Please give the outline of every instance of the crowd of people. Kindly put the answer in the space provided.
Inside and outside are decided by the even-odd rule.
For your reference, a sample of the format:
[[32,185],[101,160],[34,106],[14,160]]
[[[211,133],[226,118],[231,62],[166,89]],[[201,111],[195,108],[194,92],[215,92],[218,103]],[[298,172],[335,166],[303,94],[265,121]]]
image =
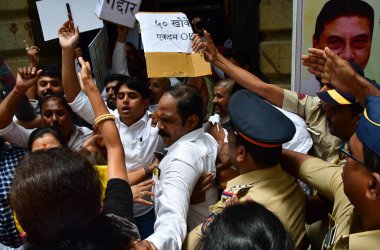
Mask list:
[[[365,56],[357,58],[355,53],[332,44],[328,31],[334,23],[343,20],[368,26],[354,44],[357,51],[359,45],[370,51],[373,28],[373,14],[367,17],[368,4],[360,0],[329,0],[317,21],[314,46],[300,60],[317,79],[320,89],[316,96],[300,94],[269,83],[263,74],[251,73],[241,54],[227,49],[223,53],[214,43],[210,33],[204,28],[192,37],[193,53],[203,53],[204,59],[212,64],[213,76],[186,78],[149,78],[145,61],[131,43],[125,43],[129,29],[118,25],[116,42],[112,57],[112,73],[104,79],[104,92],[99,91],[90,65],[78,52],[79,30],[69,19],[58,30],[62,59],[60,65],[39,65],[39,47],[26,47],[30,65],[18,69],[15,85],[0,103],[0,180],[1,190],[0,247],[11,249],[288,249],[376,249],[380,242],[380,154],[380,85],[364,76],[363,70],[369,59]],[[345,4],[334,16],[327,13],[337,4]]]

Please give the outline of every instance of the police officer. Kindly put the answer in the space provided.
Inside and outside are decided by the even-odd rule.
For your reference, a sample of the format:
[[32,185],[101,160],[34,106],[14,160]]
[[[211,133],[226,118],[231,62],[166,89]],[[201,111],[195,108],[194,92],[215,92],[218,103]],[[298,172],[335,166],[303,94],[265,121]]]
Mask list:
[[313,186],[326,197],[334,202],[334,207],[330,217],[330,226],[323,243],[322,249],[377,249],[380,242],[379,238],[380,234],[380,215],[379,211],[380,199],[380,97],[372,96],[366,97],[366,107],[360,119],[358,127],[355,134],[351,137],[349,141],[343,144],[340,149],[340,158],[346,158],[346,162],[344,168],[337,168],[333,165],[319,159],[289,151],[284,152],[283,157],[284,164],[294,176],[298,177],[303,181]]
[[230,122],[224,125],[228,131],[229,151],[229,158],[233,165],[238,168],[240,175],[228,182],[220,200],[214,207],[205,222],[194,229],[189,235],[183,247],[193,250],[200,240],[206,233],[216,214],[222,212],[229,197],[236,196],[242,203],[249,197],[261,204],[278,216],[281,221],[294,240],[296,246],[300,247],[305,234],[304,221],[305,214],[304,210],[305,200],[304,195],[296,180],[283,170],[280,165],[280,161],[283,143],[291,140],[295,133],[295,126],[289,119],[274,107],[255,94],[245,90],[241,90],[232,95],[228,107],[228,112],[230,116]]

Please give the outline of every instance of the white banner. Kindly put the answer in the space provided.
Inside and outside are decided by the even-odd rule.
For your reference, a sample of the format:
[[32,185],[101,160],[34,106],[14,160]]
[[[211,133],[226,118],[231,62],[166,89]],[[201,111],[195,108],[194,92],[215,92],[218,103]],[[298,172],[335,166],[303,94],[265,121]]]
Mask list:
[[142,37],[145,52],[171,52],[192,53],[191,43],[191,39],[193,32],[190,22],[184,13],[157,13],[141,12],[135,15],[138,21],[139,21]]
[[80,33],[81,32],[97,29],[103,27],[103,22],[96,17],[93,13],[93,9],[95,8],[97,0],[44,0],[36,2],[37,7],[42,28],[44,39],[46,41],[58,38],[58,30],[66,20],[68,20],[66,5],[66,3],[69,3],[71,10],[73,19],[75,26],[79,26]]
[[118,24],[128,27],[134,28],[136,21],[135,14],[139,11],[141,0],[98,0],[96,5],[95,14],[101,19]]

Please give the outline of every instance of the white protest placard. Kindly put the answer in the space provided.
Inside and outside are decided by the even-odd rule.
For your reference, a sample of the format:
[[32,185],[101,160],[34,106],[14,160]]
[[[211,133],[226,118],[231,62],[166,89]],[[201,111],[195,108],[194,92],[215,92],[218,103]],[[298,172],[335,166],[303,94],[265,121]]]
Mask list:
[[142,35],[142,39],[145,52],[171,52],[192,53],[191,42],[191,37],[193,33],[190,22],[184,13],[165,13],[159,12],[155,13],[141,12],[135,15],[139,22]]
[[89,45],[88,47],[91,60],[92,67],[96,81],[97,86],[100,92],[104,89],[105,86],[103,86],[103,81],[107,76],[107,72],[106,57],[107,53],[108,41],[106,27],[103,27],[99,32],[94,39]]
[[192,45],[191,38],[193,33],[190,22],[184,13],[161,13],[157,13],[141,12],[135,15],[138,21],[139,21],[147,65],[148,77],[191,77],[202,76],[211,74],[211,68],[210,63],[206,62],[201,53],[193,53],[191,46]]
[[93,9],[95,8],[97,0],[44,0],[36,2],[37,7],[42,29],[44,38],[45,42],[46,41],[58,38],[58,30],[66,20],[68,20],[66,5],[66,3],[69,3],[71,10],[75,26],[79,25],[80,32],[83,32],[96,29],[103,27],[103,22],[96,17],[93,13]]
[[96,6],[95,10],[95,14],[101,19],[118,24],[128,27],[134,28],[136,21],[135,15],[139,10],[141,4],[141,0],[98,0]]

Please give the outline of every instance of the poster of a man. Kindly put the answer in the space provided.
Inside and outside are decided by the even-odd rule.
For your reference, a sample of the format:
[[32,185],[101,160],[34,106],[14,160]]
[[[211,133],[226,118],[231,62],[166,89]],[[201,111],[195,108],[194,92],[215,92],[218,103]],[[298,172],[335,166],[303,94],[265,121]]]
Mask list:
[[[380,43],[379,32],[379,24],[380,2],[373,0],[323,0],[319,1],[307,0],[297,0],[297,14],[296,18],[297,26],[296,37],[300,38],[301,45],[295,55],[295,60],[299,60],[299,55],[307,53],[307,49],[311,47],[322,49],[328,47],[337,54],[346,60],[355,62],[365,72],[365,76],[371,79],[380,80],[380,72],[376,67],[380,60],[380,46],[375,45]],[[296,66],[294,71],[295,75],[293,89],[298,92],[314,95],[319,91],[320,86],[316,78],[308,73],[306,68],[299,66],[295,63]]]

